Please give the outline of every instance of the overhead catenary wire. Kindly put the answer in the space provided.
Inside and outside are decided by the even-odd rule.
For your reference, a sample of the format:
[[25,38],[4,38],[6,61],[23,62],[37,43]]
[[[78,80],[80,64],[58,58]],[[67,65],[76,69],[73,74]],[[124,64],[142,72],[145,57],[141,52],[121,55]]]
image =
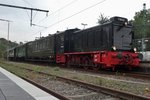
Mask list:
[[[31,6],[29,7],[34,7],[26,1],[25,0],[21,0],[24,2],[29,5]],[[26,9],[25,12],[27,13],[29,20],[30,18],[30,16],[28,12],[27,11]],[[16,1],[12,0],[11,0],[13,4],[16,4]]]
[[34,19],[38,13],[38,11],[36,11],[33,17],[33,21]]
[[26,0],[21,0],[23,1],[27,4],[31,6],[32,7],[34,6]]
[[[71,18],[81,13],[94,7],[106,1],[107,0],[103,0],[101,1],[96,3],[80,11],[76,13],[71,15],[71,16],[65,18],[59,21],[57,21],[57,22],[50,25],[46,28],[42,30],[40,30],[40,32],[44,32],[43,31],[48,29],[48,28],[52,27],[57,24]],[[34,34],[31,35],[35,35],[39,33],[39,31]]]
[[[34,6],[26,0],[21,0],[24,2],[29,5],[29,6],[33,8]],[[37,10],[35,14],[34,14],[32,19],[34,20],[35,16],[36,16],[38,12]],[[26,11],[27,13],[30,20],[30,17],[27,11],[27,10]]]
[[[24,2],[29,5],[31,6],[29,7],[33,7],[30,3],[25,0],[21,0]],[[30,16],[27,10],[24,11],[27,13],[29,19],[30,21]]]
[[[16,1],[12,0],[10,1],[14,4],[16,4]],[[27,13],[29,20],[30,18],[30,17],[26,9],[25,12]],[[14,14],[18,17],[18,16],[15,12]]]
[[38,22],[39,23],[45,20],[52,15],[66,8],[78,0],[74,0],[68,3],[62,7],[58,9],[49,15]]
[[48,26],[47,28],[49,28],[55,25],[68,19],[75,16],[76,15],[77,15],[85,11],[98,5],[106,1],[107,0],[103,0],[95,4],[84,9],[72,15],[61,20]]
[[[78,0],[74,0],[70,2],[65,5],[52,13],[45,18],[44,18],[37,23],[39,23],[43,21],[52,15],[66,8]],[[37,32],[31,35],[35,35],[44,30],[41,30]],[[47,28],[48,27],[44,28],[47,29]],[[34,17],[33,16],[33,18],[34,18]]]

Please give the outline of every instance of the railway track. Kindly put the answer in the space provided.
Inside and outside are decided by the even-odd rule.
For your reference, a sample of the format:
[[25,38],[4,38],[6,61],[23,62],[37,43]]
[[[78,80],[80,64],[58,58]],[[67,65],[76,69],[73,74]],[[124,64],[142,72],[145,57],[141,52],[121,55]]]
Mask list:
[[[62,68],[67,69],[71,70],[69,69],[74,70],[85,72],[89,72],[95,74],[104,74],[113,75],[117,75],[115,74],[122,76],[126,76],[140,79],[149,80],[150,80],[150,74],[141,72],[133,72],[123,71],[115,72],[102,70],[98,71],[96,70],[92,70],[88,69],[86,70],[82,68],[75,68],[71,67],[73,68],[68,67],[70,68],[66,67],[59,67]],[[41,65],[43,64],[38,64]],[[37,65],[36,63],[35,65]]]
[[[90,70],[86,70],[82,68],[75,68],[71,67],[73,68],[68,67],[70,68],[66,67],[59,67],[62,68],[66,69],[69,70],[67,69],[71,70],[75,70],[85,72],[89,72],[93,74],[98,74],[96,75],[101,74],[116,75],[117,72],[117,76],[118,75],[122,76],[126,76],[136,78],[147,80],[150,80],[150,74],[141,72],[124,72],[126,71],[122,72],[124,71],[115,72],[109,71],[99,70],[101,71],[93,70],[88,69]],[[38,64],[39,65],[43,65],[44,63],[38,63]],[[37,63],[30,63],[36,65]],[[47,64],[45,64],[44,65],[45,65],[49,65]],[[56,65],[51,65],[54,66]]]
[[87,72],[91,74],[98,75],[104,74],[109,75],[115,75],[120,76],[118,75],[126,77],[125,76],[141,79],[146,80],[150,80],[150,74],[141,72],[129,72],[125,71],[127,72],[123,71],[116,72],[108,71],[101,70],[99,71],[90,70],[86,70],[79,68],[65,68],[63,69],[72,70],[80,71],[86,73],[87,73]]
[[146,73],[136,72],[131,72],[133,73],[128,73],[125,75],[133,77],[138,78],[149,80],[150,80],[150,74]]
[[[124,92],[99,86],[87,83],[80,81],[70,79],[58,76],[55,76],[48,73],[37,71],[35,72],[38,73],[42,75],[45,75],[54,77],[54,79],[52,79],[48,80],[48,83],[51,84],[53,89],[52,90],[47,88],[49,86],[44,86],[44,87],[26,78],[22,77],[24,79],[44,90],[51,94],[52,94],[62,100],[104,100],[109,99],[114,100],[119,99],[119,100],[123,99],[128,100],[150,100],[150,98],[136,95],[131,93]],[[25,70],[31,71],[33,72],[34,70],[27,68],[20,68]],[[21,67],[17,67],[19,68]],[[43,77],[42,79],[44,79]]]

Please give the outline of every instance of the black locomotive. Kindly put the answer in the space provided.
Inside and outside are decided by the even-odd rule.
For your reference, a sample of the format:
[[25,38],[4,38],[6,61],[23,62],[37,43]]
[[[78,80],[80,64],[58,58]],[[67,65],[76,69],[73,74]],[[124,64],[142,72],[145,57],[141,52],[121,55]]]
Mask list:
[[58,32],[54,34],[48,36],[34,41],[29,42],[23,45],[13,48],[8,51],[9,53],[9,58],[15,60],[26,60],[41,61],[52,62],[65,65],[67,66],[74,65],[82,66],[87,69],[89,67],[94,69],[105,68],[113,68],[113,69],[117,66],[126,66],[130,68],[137,67],[139,66],[139,61],[140,61],[138,52],[137,54],[136,52],[136,48],[133,48],[132,41],[134,37],[134,33],[132,30],[132,25],[127,22],[129,21],[125,18],[119,17],[112,17],[109,22],[97,26],[82,30],[75,28],[77,29],[70,29],[62,32]]

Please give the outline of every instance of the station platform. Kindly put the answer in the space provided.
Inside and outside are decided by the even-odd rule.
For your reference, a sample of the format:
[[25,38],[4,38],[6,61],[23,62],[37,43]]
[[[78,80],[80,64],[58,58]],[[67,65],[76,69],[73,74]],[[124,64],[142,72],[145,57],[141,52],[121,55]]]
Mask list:
[[4,69],[0,67],[0,100],[58,100],[57,98],[47,93],[31,84],[20,78]]

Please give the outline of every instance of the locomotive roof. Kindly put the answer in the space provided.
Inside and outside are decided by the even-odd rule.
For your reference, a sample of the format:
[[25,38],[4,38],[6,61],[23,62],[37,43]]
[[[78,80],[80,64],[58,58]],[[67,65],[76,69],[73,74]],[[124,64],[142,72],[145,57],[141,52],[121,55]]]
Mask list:
[[98,27],[108,25],[112,23],[110,20],[109,22],[103,23],[105,24],[98,25],[84,29],[73,32],[75,33],[84,31],[91,30]]
[[64,31],[58,31],[54,34],[59,34],[69,31],[77,31],[81,29],[75,28],[72,29],[68,29]]
[[[60,34],[65,32],[68,31],[81,30],[77,28],[72,28],[74,29],[68,29],[64,31],[57,31],[57,32],[53,34],[49,34],[49,35],[35,40],[27,42],[28,43],[30,43],[42,40],[49,37],[54,36],[56,34]],[[26,44],[26,43],[25,42],[25,44]]]
[[115,23],[118,22],[122,22],[120,23],[127,22],[128,22],[128,19],[126,18],[121,17],[117,16],[113,16],[115,17],[111,17],[109,21],[105,23],[91,27],[90,27],[86,29],[75,31],[74,33],[85,31],[91,30],[97,28],[101,26],[104,26],[109,25],[115,22]]

